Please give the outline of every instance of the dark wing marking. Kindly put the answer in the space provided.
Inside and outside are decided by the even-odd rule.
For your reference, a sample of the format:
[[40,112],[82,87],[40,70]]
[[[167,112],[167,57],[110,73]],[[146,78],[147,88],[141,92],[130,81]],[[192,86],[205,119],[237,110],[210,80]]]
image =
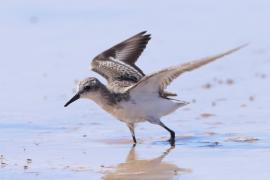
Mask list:
[[[104,66],[107,63],[103,64],[102,63],[102,62],[107,61],[118,61],[117,65],[121,62],[128,65],[126,68],[132,68],[132,70],[136,70],[140,75],[144,76],[144,74],[142,70],[135,65],[135,63],[145,48],[149,40],[151,39],[150,34],[146,34],[145,35],[146,31],[143,31],[122,42],[103,52],[94,58],[92,62],[92,69],[103,76],[107,79],[112,76],[110,75],[112,74],[108,74],[108,71],[104,71]],[[112,72],[115,69],[111,69]]]

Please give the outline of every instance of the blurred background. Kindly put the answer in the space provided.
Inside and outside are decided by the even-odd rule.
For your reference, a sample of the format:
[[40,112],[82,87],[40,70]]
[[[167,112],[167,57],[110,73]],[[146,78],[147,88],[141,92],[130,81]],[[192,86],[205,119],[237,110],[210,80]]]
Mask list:
[[[101,77],[90,71],[90,63],[93,57],[115,44],[146,29],[153,36],[138,62],[138,66],[142,68],[147,74],[169,66],[183,63],[192,60],[219,53],[246,43],[250,43],[248,47],[236,53],[193,72],[184,75],[175,81],[169,88],[179,94],[179,99],[192,102],[189,106],[166,118],[169,127],[175,127],[177,134],[209,132],[214,129],[215,133],[241,133],[259,140],[258,144],[269,148],[269,121],[270,85],[269,80],[270,56],[269,21],[270,13],[269,8],[270,2],[266,0],[228,0],[224,1],[206,0],[198,1],[194,0],[142,1],[144,0],[129,1],[119,0],[115,1],[55,0],[38,1],[32,0],[0,1],[0,132],[1,136],[0,153],[13,154],[20,152],[24,141],[32,143],[32,137],[38,137],[34,140],[39,142],[40,131],[51,132],[51,140],[57,141],[51,149],[66,147],[62,138],[68,138],[70,133],[74,139],[86,133],[93,138],[97,137],[130,138],[128,130],[124,125],[105,113],[92,102],[84,100],[79,101],[66,108],[62,106],[73,94],[78,81],[89,76],[95,76],[105,82]],[[150,125],[144,125],[138,129],[139,137],[144,138],[148,135],[154,138],[168,135],[158,128]],[[254,171],[260,168],[248,167],[238,176],[250,178],[244,171]],[[262,177],[266,177],[266,161],[260,169]],[[58,133],[64,132],[58,142],[55,138],[55,128]],[[262,159],[269,157],[269,153],[262,155]],[[17,139],[18,135],[26,139]],[[262,162],[256,158],[253,162]],[[36,151],[36,158],[41,156]],[[145,133],[144,129],[152,130]],[[93,127],[98,124],[103,125]],[[16,143],[20,144],[14,147]]]

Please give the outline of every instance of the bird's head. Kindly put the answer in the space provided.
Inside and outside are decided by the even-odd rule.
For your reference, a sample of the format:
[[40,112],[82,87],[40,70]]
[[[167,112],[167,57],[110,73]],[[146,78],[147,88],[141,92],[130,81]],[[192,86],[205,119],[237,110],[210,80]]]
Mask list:
[[93,77],[89,77],[85,79],[80,81],[77,88],[77,93],[63,106],[66,107],[73,102],[81,98],[85,98],[92,99],[92,97],[96,96],[98,90],[101,86],[102,85],[100,81],[97,79]]

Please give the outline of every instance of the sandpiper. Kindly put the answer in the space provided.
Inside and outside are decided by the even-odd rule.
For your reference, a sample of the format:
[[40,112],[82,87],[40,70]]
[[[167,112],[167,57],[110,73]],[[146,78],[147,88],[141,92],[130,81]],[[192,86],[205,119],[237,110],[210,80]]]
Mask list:
[[92,60],[91,66],[92,70],[104,77],[109,82],[105,85],[95,77],[89,77],[79,82],[77,92],[64,106],[66,107],[71,103],[81,98],[91,99],[109,113],[127,125],[131,132],[134,144],[136,144],[135,130],[135,124],[147,121],[165,128],[170,133],[170,137],[169,141],[171,145],[175,145],[175,132],[166,126],[160,119],[160,118],[173,112],[177,109],[189,103],[187,102],[171,98],[172,96],[176,96],[176,94],[165,91],[166,87],[176,78],[183,73],[200,67],[224,56],[232,53],[247,45],[243,45],[219,54],[161,70],[146,76],[141,69],[135,65],[136,61],[143,51],[151,38],[150,35],[143,31],[101,53]]

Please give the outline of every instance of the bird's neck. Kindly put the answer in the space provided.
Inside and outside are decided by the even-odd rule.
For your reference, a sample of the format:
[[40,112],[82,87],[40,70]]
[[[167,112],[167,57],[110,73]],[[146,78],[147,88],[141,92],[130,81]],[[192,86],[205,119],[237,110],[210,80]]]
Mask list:
[[109,111],[112,106],[116,105],[118,101],[117,96],[120,96],[111,91],[103,84],[101,84],[98,90],[93,96],[89,97],[91,99],[97,104],[103,108],[104,110]]

